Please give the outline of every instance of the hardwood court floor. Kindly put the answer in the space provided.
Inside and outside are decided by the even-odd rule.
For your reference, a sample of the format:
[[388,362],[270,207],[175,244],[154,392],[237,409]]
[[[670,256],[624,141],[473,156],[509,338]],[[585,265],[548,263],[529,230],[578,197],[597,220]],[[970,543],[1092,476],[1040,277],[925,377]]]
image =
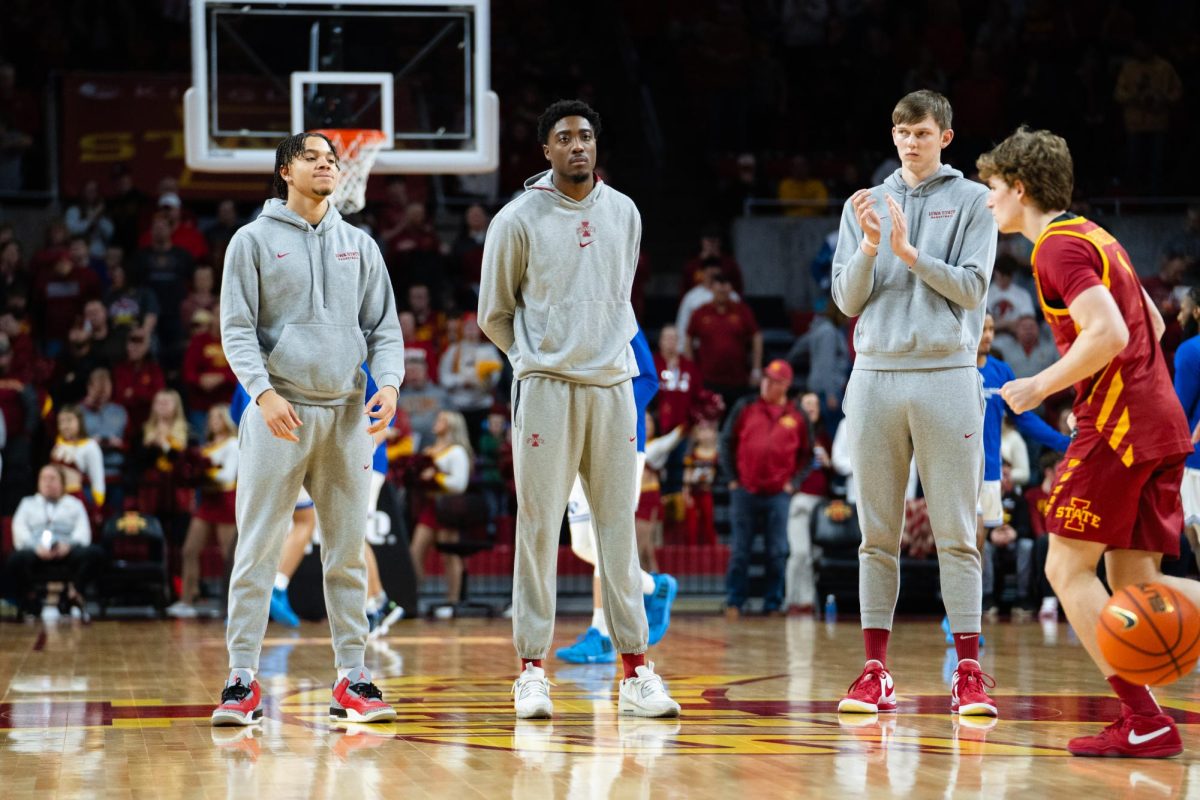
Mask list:
[[[212,729],[207,722],[226,671],[221,622],[114,622],[0,626],[0,797],[429,798],[649,798],[952,797],[1159,798],[1200,796],[1200,699],[1194,677],[1158,693],[1182,727],[1187,753],[1170,761],[1081,760],[1063,750],[1069,736],[1097,729],[1114,717],[1118,707],[1066,626],[998,625],[985,628],[984,668],[996,677],[1001,719],[994,725],[956,720],[947,713],[949,656],[936,621],[901,621],[893,638],[891,665],[900,696],[900,714],[839,720],[835,703],[862,665],[860,634],[855,619],[829,626],[812,620],[748,619],[734,625],[714,617],[678,617],[653,656],[685,712],[679,721],[617,719],[614,665],[580,667],[548,661],[556,714],[553,722],[516,722],[508,695],[515,668],[507,621],[405,622],[368,650],[367,662],[400,718],[387,726],[332,725],[326,716],[333,663],[326,626],[306,623],[299,631],[270,627],[259,678],[270,700],[262,729]],[[561,619],[557,644],[568,644],[583,620]]]

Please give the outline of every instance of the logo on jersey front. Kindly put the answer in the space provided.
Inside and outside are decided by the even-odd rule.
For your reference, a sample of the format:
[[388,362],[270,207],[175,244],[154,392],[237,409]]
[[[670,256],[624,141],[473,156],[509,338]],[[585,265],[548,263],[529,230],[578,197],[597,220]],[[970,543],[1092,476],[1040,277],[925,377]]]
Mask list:
[[584,248],[594,243],[596,234],[595,226],[587,220],[583,220],[577,228],[577,237],[580,248]]
[[336,259],[340,261],[356,260],[359,259],[359,251],[346,251],[344,252],[340,252],[336,254]]
[[1099,529],[1101,521],[1101,516],[1089,510],[1092,502],[1072,496],[1069,501],[1069,505],[1058,505],[1055,509],[1055,518],[1065,520],[1064,530],[1075,532],[1084,532],[1085,528],[1089,526],[1094,529]]

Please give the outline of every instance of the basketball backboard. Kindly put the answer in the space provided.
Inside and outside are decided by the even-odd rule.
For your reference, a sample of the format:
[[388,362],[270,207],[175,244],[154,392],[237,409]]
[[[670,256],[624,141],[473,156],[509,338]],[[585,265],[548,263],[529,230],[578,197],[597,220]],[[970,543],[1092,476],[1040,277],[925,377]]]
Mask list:
[[191,0],[193,86],[185,94],[184,113],[187,166],[198,171],[229,172],[271,171],[278,140],[298,131],[322,128],[375,128],[385,131],[386,141],[372,171],[378,173],[466,173],[491,171],[498,166],[499,103],[490,86],[489,0],[343,0],[335,3],[322,0]]

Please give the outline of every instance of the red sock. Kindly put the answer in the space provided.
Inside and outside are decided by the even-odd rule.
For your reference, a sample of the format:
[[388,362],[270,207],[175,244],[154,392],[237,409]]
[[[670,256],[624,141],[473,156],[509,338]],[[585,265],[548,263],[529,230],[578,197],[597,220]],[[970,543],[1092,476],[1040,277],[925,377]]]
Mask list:
[[875,628],[865,628],[863,631],[866,655],[867,660],[875,660],[886,666],[887,647],[890,634],[890,630]]
[[966,660],[972,660],[978,662],[979,658],[979,632],[973,633],[954,633],[953,637],[956,651],[959,661]]
[[1160,708],[1147,686],[1134,684],[1129,682],[1117,675],[1106,678],[1110,685],[1123,703],[1131,709],[1135,714],[1144,715],[1154,715],[1162,713]]
[[625,679],[636,677],[635,669],[639,666],[644,666],[646,662],[645,653],[635,654],[627,654],[623,653],[621,656],[623,664]]
[[521,659],[521,669],[523,672],[527,665],[531,665],[538,668],[542,668],[542,659]]

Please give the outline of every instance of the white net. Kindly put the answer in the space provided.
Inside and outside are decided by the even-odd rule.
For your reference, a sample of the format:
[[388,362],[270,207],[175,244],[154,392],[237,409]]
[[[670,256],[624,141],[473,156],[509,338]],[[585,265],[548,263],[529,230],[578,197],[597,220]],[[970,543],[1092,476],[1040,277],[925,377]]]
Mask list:
[[386,139],[383,131],[371,129],[327,129],[318,131],[329,138],[338,154],[341,171],[339,182],[331,200],[343,215],[353,214],[362,209],[365,203],[365,190],[371,168]]

